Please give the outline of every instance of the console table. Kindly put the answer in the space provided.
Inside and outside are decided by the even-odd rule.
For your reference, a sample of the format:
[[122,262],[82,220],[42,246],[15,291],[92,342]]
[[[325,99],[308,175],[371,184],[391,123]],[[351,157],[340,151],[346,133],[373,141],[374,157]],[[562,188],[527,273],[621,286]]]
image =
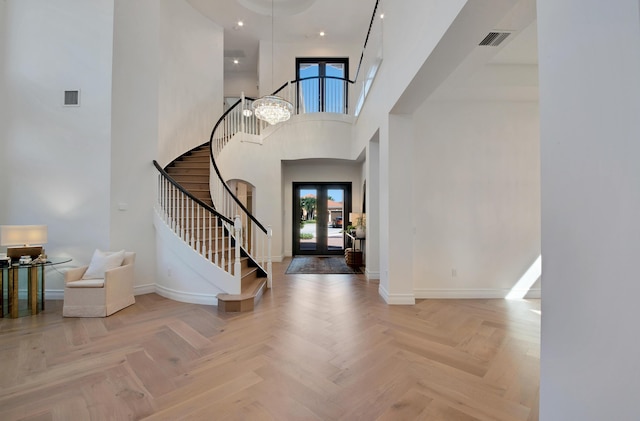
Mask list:
[[1,293],[0,306],[0,317],[8,316],[14,318],[36,314],[44,309],[45,273],[45,267],[71,262],[71,258],[49,258],[46,263],[32,263],[24,265],[16,264],[6,267],[0,269],[0,289]]
[[[344,233],[346,237],[350,239],[351,247],[345,249],[345,258],[347,265],[354,267],[359,267],[363,266],[364,262],[363,255],[364,257],[364,243],[365,239],[357,237],[356,236],[345,231]],[[359,247],[356,247],[356,242],[359,242]]]

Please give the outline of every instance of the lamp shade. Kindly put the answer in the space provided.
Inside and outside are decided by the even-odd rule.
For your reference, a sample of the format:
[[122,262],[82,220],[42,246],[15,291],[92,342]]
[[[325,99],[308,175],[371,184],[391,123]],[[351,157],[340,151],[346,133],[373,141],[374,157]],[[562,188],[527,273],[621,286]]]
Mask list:
[[20,246],[37,244],[40,245],[47,243],[47,225],[2,225],[0,228],[0,246]]

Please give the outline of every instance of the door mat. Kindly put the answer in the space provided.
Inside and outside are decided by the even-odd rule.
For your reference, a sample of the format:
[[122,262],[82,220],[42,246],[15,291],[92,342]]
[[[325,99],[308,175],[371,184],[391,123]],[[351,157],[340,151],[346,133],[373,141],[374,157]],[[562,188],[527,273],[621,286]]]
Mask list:
[[354,268],[347,265],[344,257],[331,257],[309,256],[295,256],[292,260],[284,274],[357,274],[361,273],[359,268]]

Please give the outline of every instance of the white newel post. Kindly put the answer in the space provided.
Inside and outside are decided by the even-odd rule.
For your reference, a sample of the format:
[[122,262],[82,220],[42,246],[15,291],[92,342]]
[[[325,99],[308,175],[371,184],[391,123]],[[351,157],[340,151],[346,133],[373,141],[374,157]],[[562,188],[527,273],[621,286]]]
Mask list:
[[240,259],[241,251],[240,253],[241,243],[241,219],[239,215],[236,215],[234,220],[235,236],[235,258],[234,275],[239,282],[241,279],[241,266]]
[[268,225],[267,230],[267,286],[268,288],[272,288],[272,260],[271,251],[272,233],[272,229],[271,225]]

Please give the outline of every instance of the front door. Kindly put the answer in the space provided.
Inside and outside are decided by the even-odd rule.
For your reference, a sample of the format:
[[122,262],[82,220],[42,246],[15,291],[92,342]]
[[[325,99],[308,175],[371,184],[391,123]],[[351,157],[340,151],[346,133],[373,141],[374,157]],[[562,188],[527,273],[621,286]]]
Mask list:
[[293,250],[295,255],[337,255],[344,254],[344,236],[342,230],[348,223],[348,217],[351,206],[351,183],[294,183],[293,213],[294,217],[293,224]]

